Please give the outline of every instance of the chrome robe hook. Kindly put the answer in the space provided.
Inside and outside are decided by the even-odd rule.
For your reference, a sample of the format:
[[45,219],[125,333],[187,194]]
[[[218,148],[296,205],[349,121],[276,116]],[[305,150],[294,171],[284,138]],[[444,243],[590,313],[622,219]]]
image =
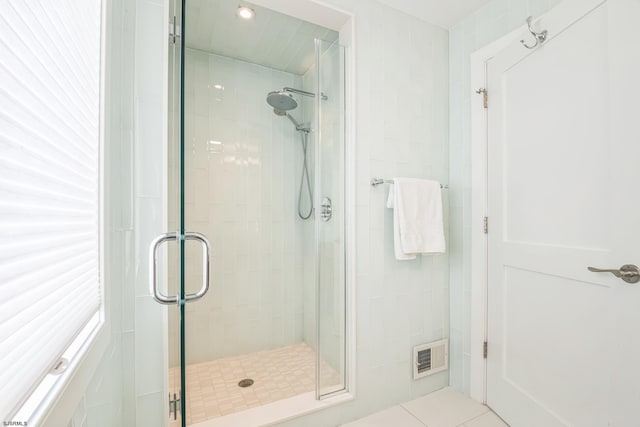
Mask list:
[[528,30],[535,38],[535,44],[531,45],[526,44],[524,40],[519,41],[528,49],[532,49],[536,47],[545,41],[547,36],[547,30],[543,30],[542,32],[537,32],[533,29],[531,24],[533,17],[529,16],[526,21],[527,22]]

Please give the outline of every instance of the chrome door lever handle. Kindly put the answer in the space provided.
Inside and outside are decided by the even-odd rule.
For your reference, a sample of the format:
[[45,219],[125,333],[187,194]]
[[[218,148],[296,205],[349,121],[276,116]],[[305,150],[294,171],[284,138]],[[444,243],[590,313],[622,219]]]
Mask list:
[[640,281],[640,269],[635,265],[628,264],[623,266],[618,269],[600,269],[592,267],[588,267],[588,270],[592,272],[601,272],[612,273],[612,274],[628,283],[636,283]]
[[617,277],[621,277],[622,275],[621,271],[617,269],[600,269],[592,267],[588,267],[588,270],[592,272],[608,272],[613,274]]

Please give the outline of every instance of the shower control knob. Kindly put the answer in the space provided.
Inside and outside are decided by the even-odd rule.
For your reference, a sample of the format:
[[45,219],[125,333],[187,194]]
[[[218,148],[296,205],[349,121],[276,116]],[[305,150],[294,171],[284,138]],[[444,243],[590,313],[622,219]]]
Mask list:
[[320,216],[322,220],[326,222],[330,220],[332,216],[332,202],[330,198],[325,196],[322,200],[321,205],[321,211]]

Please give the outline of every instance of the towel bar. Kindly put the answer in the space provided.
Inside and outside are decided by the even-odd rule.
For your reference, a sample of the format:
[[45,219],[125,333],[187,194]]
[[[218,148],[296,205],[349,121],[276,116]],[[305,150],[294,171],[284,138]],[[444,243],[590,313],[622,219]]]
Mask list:
[[[371,178],[370,183],[371,186],[375,187],[384,183],[394,184],[393,180],[387,180],[380,178]],[[450,187],[446,184],[442,184],[439,186],[443,189],[447,189]]]

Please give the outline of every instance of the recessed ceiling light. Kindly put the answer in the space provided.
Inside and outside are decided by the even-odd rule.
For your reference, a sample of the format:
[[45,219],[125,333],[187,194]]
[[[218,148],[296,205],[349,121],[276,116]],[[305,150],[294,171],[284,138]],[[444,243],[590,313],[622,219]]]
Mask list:
[[254,19],[255,15],[255,11],[251,8],[247,6],[244,6],[240,5],[237,10],[236,12],[237,16],[246,20]]

